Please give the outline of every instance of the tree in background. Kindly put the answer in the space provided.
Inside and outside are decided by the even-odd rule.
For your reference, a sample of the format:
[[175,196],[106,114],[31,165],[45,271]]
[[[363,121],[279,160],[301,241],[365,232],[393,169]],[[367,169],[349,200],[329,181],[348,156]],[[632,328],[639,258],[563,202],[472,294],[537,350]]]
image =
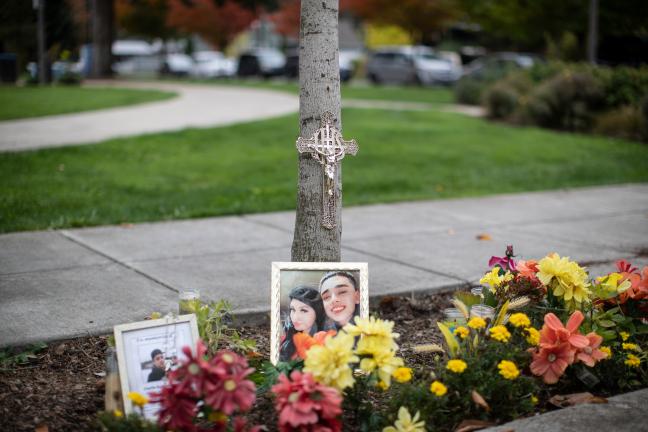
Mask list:
[[183,33],[190,34],[194,33],[199,35],[219,49],[224,49],[234,38],[238,34],[249,26],[256,17],[255,12],[232,0],[223,1],[221,5],[212,0],[194,0],[190,2],[178,0],[169,0],[166,25]]
[[118,27],[131,35],[135,35],[149,39],[154,39],[158,38],[166,40],[175,35],[175,29],[167,24],[167,17],[169,9],[169,0],[116,0],[115,5]]

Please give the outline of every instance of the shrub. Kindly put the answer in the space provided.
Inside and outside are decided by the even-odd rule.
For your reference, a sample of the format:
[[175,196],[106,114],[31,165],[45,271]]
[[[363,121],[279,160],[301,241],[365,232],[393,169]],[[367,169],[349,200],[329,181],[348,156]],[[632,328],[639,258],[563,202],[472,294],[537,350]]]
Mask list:
[[82,78],[80,74],[68,70],[63,73],[59,78],[58,76],[57,82],[58,84],[67,85],[80,85],[82,81]]
[[484,82],[472,79],[465,78],[458,81],[454,89],[456,103],[471,105],[480,105],[482,94],[488,84]]
[[643,68],[618,67],[610,70],[608,76],[601,76],[607,107],[616,107],[629,104],[638,105],[641,101],[643,96],[648,94],[648,67],[641,67]]
[[589,129],[593,122],[595,111],[601,108],[603,101],[603,92],[601,86],[591,74],[582,72],[573,73],[565,72],[541,84],[530,96],[526,108],[526,112],[530,121],[539,126],[557,129],[576,131],[584,131]]
[[645,137],[646,121],[642,115],[641,109],[632,105],[628,105],[603,113],[596,118],[596,123],[593,131],[598,134],[627,139],[636,140],[640,140]]
[[484,104],[486,108],[488,117],[494,119],[507,119],[513,114],[517,107],[518,103],[519,93],[511,86],[504,82],[498,82],[486,90],[483,99]]

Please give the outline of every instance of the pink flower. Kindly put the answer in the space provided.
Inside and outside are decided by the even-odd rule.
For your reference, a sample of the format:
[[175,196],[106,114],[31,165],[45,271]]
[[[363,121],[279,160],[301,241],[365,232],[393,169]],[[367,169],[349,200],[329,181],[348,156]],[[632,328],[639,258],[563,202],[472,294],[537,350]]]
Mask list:
[[336,389],[316,383],[310,373],[304,373],[296,370],[291,373],[290,378],[285,375],[280,375],[278,383],[271,388],[276,395],[275,405],[279,415],[279,430],[283,432],[302,431],[317,431],[340,432],[342,427],[339,417],[342,412],[341,406],[342,398]]
[[165,385],[159,393],[151,393],[151,402],[156,403],[160,403],[161,408],[158,414],[158,424],[166,430],[176,430],[190,432],[197,431],[196,427],[192,421],[198,412],[196,400],[189,394],[186,387],[175,385]]
[[616,264],[617,268],[620,273],[637,273],[637,269],[636,267],[632,267],[631,263],[625,260],[620,260],[616,262]]
[[256,394],[256,387],[251,381],[246,378],[254,369],[248,369],[241,372],[224,376],[219,379],[207,380],[205,386],[205,395],[204,399],[205,403],[213,409],[224,413],[229,416],[236,411],[243,412],[248,411],[252,406],[255,400]]
[[543,347],[532,353],[533,359],[530,365],[531,372],[537,376],[542,376],[545,383],[549,384],[553,384],[557,382],[569,364],[573,363],[575,352],[569,343],[562,343],[558,345]]
[[533,280],[538,280],[536,275],[538,271],[537,261],[533,260],[521,260],[516,263],[516,268],[520,275]]
[[576,358],[586,364],[587,366],[592,367],[594,366],[596,362],[606,358],[608,355],[598,349],[602,342],[603,338],[594,332],[591,332],[585,336],[589,341],[589,345],[579,350],[576,356]]
[[516,271],[516,264],[512,257],[514,256],[513,251],[513,246],[508,244],[504,257],[500,257],[492,256],[488,262],[488,266],[491,267],[497,265],[501,268],[506,271]]
[[583,348],[589,345],[589,340],[577,331],[584,318],[583,314],[577,310],[570,317],[565,327],[560,320],[555,314],[551,313],[546,314],[544,318],[544,325],[540,332],[540,347],[552,347],[563,343],[568,342],[572,349],[578,349]]

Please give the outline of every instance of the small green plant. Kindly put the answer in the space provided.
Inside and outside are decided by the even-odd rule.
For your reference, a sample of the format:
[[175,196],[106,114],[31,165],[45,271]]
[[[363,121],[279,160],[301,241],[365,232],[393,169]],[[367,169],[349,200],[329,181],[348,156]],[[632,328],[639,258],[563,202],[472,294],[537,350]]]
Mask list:
[[136,414],[130,414],[126,416],[120,411],[117,410],[113,412],[103,412],[98,415],[98,421],[100,430],[107,432],[161,432],[161,429],[154,423],[148,421]]
[[242,338],[238,332],[232,326],[231,304],[225,300],[220,300],[207,303],[201,301],[195,305],[195,311],[200,339],[204,341],[210,353],[214,353],[220,349],[230,349],[244,354],[256,350],[256,343],[254,340]]
[[9,369],[16,366],[27,364],[32,360],[37,358],[36,354],[48,347],[46,343],[40,342],[41,343],[32,344],[22,349],[10,348],[0,350],[0,368],[5,369]]

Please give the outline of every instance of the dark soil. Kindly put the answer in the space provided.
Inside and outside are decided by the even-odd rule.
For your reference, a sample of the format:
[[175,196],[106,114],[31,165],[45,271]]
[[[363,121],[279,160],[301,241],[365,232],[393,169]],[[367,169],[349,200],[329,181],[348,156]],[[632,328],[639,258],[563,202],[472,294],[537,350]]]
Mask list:
[[[105,377],[107,336],[79,338],[51,344],[26,365],[10,366],[0,370],[0,432],[24,431],[71,431],[78,432],[98,430],[96,424],[96,414],[104,408]],[[395,321],[395,331],[401,335],[398,341],[401,348],[401,354],[408,366],[423,367],[431,360],[429,356],[412,353],[411,346],[424,343],[440,343],[441,337],[435,324],[440,319],[443,308],[448,306],[450,294],[420,296],[415,299],[400,297],[384,297],[374,312],[382,318]],[[276,429],[276,420],[271,397],[259,397],[248,418],[252,424],[266,424],[271,431]],[[240,332],[244,337],[256,339],[259,351],[265,358],[269,358],[269,326],[240,328]],[[347,429],[352,430],[352,425],[345,423]]]

